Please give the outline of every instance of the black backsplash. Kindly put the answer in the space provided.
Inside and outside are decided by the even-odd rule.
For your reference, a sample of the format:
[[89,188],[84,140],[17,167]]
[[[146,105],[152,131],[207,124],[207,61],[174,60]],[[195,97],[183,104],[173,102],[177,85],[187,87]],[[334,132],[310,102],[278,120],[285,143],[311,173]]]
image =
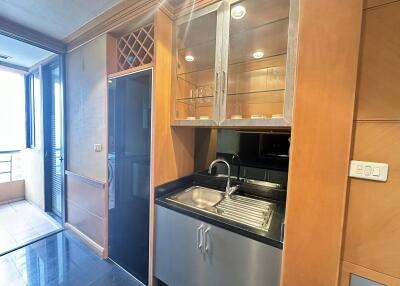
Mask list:
[[[266,181],[281,184],[285,189],[287,185],[287,179],[289,160],[290,136],[290,132],[277,132],[279,131],[269,132],[239,131],[229,129],[219,129],[213,131],[217,132],[216,141],[216,158],[224,158],[231,164],[232,176],[239,176],[243,178]],[[226,174],[226,167],[218,163],[216,172]]]
[[249,133],[239,132],[239,150],[238,154],[242,164],[251,167],[260,168],[288,172],[289,156],[289,143],[290,133]]

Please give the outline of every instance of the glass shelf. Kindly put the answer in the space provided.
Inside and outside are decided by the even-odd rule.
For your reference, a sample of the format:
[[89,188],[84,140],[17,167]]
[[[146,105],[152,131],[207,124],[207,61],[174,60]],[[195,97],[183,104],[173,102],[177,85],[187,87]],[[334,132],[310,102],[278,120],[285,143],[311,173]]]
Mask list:
[[178,120],[184,120],[189,119],[193,120],[197,119],[197,120],[202,118],[205,119],[212,119],[214,103],[214,97],[205,97],[201,98],[197,98],[177,99],[175,101],[175,115]]
[[181,79],[186,80],[189,78],[192,78],[191,82],[192,81],[198,81],[200,76],[200,80],[202,77],[204,81],[206,79],[209,81],[213,81],[214,79],[214,66],[211,66],[207,67],[203,68],[205,69],[201,69],[185,72],[180,72],[177,73],[177,77]]
[[274,89],[272,90],[252,91],[236,93],[227,93],[228,97],[231,96],[242,96],[263,95],[272,96],[276,94],[279,94],[285,91],[285,89]]
[[227,99],[226,119],[250,118],[254,118],[261,119],[270,118],[274,115],[282,114],[283,112],[284,97],[285,91],[284,89],[279,89],[273,90],[256,91],[244,93],[240,93],[228,94]]
[[200,101],[204,99],[211,99],[215,97],[213,96],[204,96],[200,97],[186,98],[178,98],[175,100],[180,101]]

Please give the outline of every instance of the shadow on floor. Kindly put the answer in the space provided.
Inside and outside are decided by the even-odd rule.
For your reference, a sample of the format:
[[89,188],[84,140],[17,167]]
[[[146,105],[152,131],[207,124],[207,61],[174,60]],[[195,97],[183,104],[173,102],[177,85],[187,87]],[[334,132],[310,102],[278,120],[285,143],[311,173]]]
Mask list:
[[17,286],[22,285],[37,286],[70,285],[83,286],[87,285],[92,286],[101,286],[105,285],[110,286],[118,285],[125,286],[143,286],[136,279],[111,261],[107,260],[103,260],[98,257],[85,245],[67,231],[63,231],[22,248],[9,253],[0,257],[0,285],[8,285]]

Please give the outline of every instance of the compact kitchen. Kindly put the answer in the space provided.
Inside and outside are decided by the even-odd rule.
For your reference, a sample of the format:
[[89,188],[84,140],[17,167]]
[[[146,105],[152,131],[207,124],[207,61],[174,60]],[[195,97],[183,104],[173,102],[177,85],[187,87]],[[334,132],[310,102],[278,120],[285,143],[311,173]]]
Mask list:
[[[23,201],[57,222],[58,230],[0,253],[0,285],[41,285],[260,286],[400,286],[400,228],[398,206],[400,161],[395,143],[400,137],[399,91],[400,37],[396,29],[400,24],[400,0],[394,0],[110,0],[54,3],[23,0],[30,13],[15,4],[0,0],[0,34],[52,53],[34,65],[21,66],[11,62],[20,50],[0,41],[0,54],[13,54],[0,60],[0,69],[25,75],[26,125],[35,126],[30,115],[34,89],[29,80],[35,78],[43,88],[38,94],[43,136],[43,148],[30,144],[21,154],[41,154],[43,174],[28,171],[19,183],[22,187],[16,195],[10,162],[10,183],[0,183],[0,236],[7,232],[2,228],[10,218],[4,207],[18,208],[13,204]],[[41,193],[32,196],[32,186],[43,179]],[[47,9],[55,15],[43,21],[40,13]],[[36,127],[26,127],[27,143]],[[56,170],[45,162],[58,161]],[[57,176],[49,180],[46,172],[55,172]],[[0,155],[18,152],[0,149]],[[51,207],[57,202],[59,206],[56,214]],[[46,73],[56,65],[58,72]],[[39,195],[44,203],[36,203]]]
[[[264,285],[266,280],[271,285],[279,285],[279,276],[282,256],[287,173],[288,161],[289,133],[237,133],[236,131],[220,129],[217,138],[217,158],[210,165],[207,171],[193,174],[160,186],[156,188],[155,276],[170,285]],[[165,243],[169,245],[168,249],[164,247]],[[244,270],[247,274],[242,276]],[[231,154],[226,151],[236,152]],[[237,157],[239,152],[242,157]]]

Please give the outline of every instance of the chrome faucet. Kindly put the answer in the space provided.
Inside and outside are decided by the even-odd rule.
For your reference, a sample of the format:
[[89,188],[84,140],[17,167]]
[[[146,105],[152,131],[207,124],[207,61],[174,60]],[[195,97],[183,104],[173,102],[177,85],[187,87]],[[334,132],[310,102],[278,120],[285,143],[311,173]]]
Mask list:
[[238,188],[240,186],[235,186],[231,187],[231,181],[230,183],[231,175],[230,177],[231,171],[230,165],[226,160],[222,159],[217,159],[212,162],[211,163],[209,167],[208,173],[211,174],[212,170],[215,164],[220,163],[224,163],[227,167],[228,170],[227,179],[226,191],[225,196],[229,198]]
[[237,161],[237,180],[240,181],[240,175],[241,163],[240,158],[238,154],[233,154],[232,157],[232,162],[233,164],[236,159]]

